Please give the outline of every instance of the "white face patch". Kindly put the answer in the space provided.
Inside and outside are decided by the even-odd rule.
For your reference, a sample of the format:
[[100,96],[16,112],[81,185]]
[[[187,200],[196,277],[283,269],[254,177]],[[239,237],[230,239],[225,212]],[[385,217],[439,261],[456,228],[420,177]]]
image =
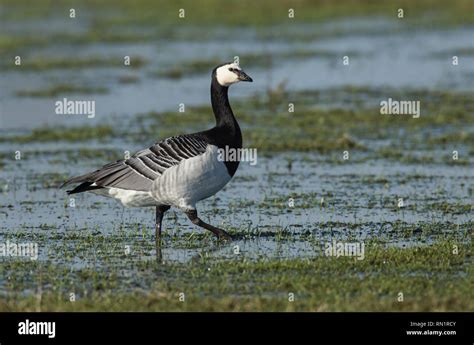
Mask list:
[[216,78],[220,85],[224,86],[228,86],[232,84],[236,83],[240,81],[236,73],[229,71],[229,68],[234,68],[240,70],[242,69],[237,64],[233,63],[229,64],[227,64],[220,67],[216,70]]

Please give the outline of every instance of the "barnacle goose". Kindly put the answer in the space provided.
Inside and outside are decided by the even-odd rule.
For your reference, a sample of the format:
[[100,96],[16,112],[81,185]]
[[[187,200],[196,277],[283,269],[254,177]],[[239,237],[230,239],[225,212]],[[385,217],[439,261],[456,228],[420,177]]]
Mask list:
[[229,182],[238,168],[239,160],[225,161],[218,154],[218,149],[240,149],[242,145],[241,131],[229,103],[228,96],[228,87],[240,81],[253,81],[236,63],[225,63],[214,68],[212,72],[211,93],[211,102],[217,125],[211,129],[197,133],[175,136],[159,141],[149,148],[136,153],[131,158],[110,163],[93,172],[69,179],[62,186],[81,183],[67,193],[72,194],[88,191],[117,199],[125,206],[145,207],[156,206],[156,242],[160,243],[163,215],[172,206],[184,211],[192,223],[211,231],[220,238],[231,239],[230,235],[221,229],[206,223],[198,217],[196,203],[215,194]]

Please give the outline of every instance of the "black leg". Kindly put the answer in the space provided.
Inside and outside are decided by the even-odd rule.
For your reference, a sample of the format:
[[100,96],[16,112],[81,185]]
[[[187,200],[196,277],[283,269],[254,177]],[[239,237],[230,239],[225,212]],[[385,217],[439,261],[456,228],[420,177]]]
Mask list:
[[155,226],[156,244],[157,254],[160,258],[161,260],[161,238],[162,222],[164,214],[170,207],[168,206],[157,206],[156,209],[156,222]]
[[218,238],[223,239],[231,240],[232,236],[225,231],[219,228],[213,226],[204,222],[199,218],[197,214],[197,210],[191,210],[186,212],[186,214],[193,224],[197,225],[208,230],[209,230],[215,234]]

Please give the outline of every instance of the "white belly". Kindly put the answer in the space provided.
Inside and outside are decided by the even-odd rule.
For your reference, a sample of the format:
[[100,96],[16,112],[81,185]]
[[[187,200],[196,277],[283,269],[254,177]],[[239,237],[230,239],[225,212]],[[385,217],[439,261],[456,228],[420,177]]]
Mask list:
[[109,197],[116,199],[123,205],[127,207],[138,207],[159,206],[160,204],[151,196],[151,192],[138,191],[128,190],[112,187],[107,187],[102,189],[92,190],[93,193]]
[[154,199],[160,204],[174,206],[184,210],[194,209],[197,201],[210,197],[220,190],[229,182],[231,178],[223,161],[218,160],[218,147],[209,145],[205,153],[199,156],[184,160],[179,164],[169,168],[157,179],[153,182],[151,194]]

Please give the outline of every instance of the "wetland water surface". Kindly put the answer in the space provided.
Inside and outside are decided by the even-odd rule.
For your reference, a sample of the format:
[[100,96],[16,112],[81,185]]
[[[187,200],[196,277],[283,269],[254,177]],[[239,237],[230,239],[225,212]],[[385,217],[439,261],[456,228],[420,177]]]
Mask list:
[[[334,241],[367,243],[366,252],[376,271],[381,254],[383,264],[408,261],[397,272],[417,278],[443,267],[441,261],[417,266],[395,250],[447,250],[438,260],[444,260],[452,243],[470,252],[473,223],[473,99],[465,94],[474,88],[473,28],[469,26],[409,32],[398,22],[379,19],[340,20],[331,24],[297,25],[277,39],[271,35],[276,28],[229,30],[224,42],[217,36],[193,43],[193,29],[182,33],[184,40],[148,40],[136,43],[82,44],[53,43],[30,50],[22,70],[3,66],[0,123],[0,243],[37,242],[39,251],[37,261],[3,257],[0,290],[4,296],[36,294],[40,291],[76,292],[81,298],[98,291],[121,293],[166,291],[191,284],[190,276],[197,277],[198,295],[206,297],[211,290],[225,296],[249,295],[248,286],[253,286],[260,296],[281,296],[292,268],[303,274],[292,282],[332,269],[343,277],[352,269],[350,277],[362,285],[368,282],[360,278],[371,274],[370,266],[350,266],[345,270],[333,263],[304,266],[323,256],[325,244]],[[167,135],[204,129],[212,123],[208,92],[209,72],[216,60],[230,60],[239,52],[243,68],[256,80],[252,86],[235,85],[230,95],[249,147],[258,148],[258,165],[242,163],[234,179],[219,194],[198,204],[202,218],[238,236],[232,243],[219,243],[207,233],[193,226],[183,214],[173,209],[164,216],[163,263],[155,262],[154,209],[123,209],[117,202],[91,194],[70,196],[58,188],[68,177],[86,172],[123,157],[125,151],[134,152]],[[408,89],[404,96],[422,98],[421,122],[411,118],[388,120],[378,113],[379,101],[396,96],[401,89]],[[63,98],[95,100],[97,117],[55,115],[54,102]],[[465,251],[447,274],[464,278],[471,258]],[[117,62],[130,52],[144,65],[135,68],[104,65],[104,59]],[[60,68],[43,64],[28,69],[28,59],[46,61],[53,58],[58,62],[71,60],[80,65]],[[273,272],[269,284],[232,272],[233,268],[249,272]],[[59,21],[55,28],[74,35],[82,35],[84,28]],[[235,279],[242,290],[234,291],[213,274]],[[64,89],[64,84],[83,85],[82,95]],[[26,28],[9,23],[4,28],[19,35]],[[455,68],[449,63],[453,54],[459,54],[464,62]],[[174,112],[181,102],[192,110],[182,113]],[[295,102],[296,112],[289,115],[286,110],[288,102]],[[387,289],[380,285],[378,298],[385,299]],[[343,55],[350,56],[350,66],[342,66]],[[333,310],[327,305],[318,305],[317,310]],[[458,152],[460,159],[452,160],[453,150]],[[384,268],[374,275],[391,273]],[[29,24],[37,29],[41,21]],[[344,151],[350,152],[350,158],[344,159]]]

